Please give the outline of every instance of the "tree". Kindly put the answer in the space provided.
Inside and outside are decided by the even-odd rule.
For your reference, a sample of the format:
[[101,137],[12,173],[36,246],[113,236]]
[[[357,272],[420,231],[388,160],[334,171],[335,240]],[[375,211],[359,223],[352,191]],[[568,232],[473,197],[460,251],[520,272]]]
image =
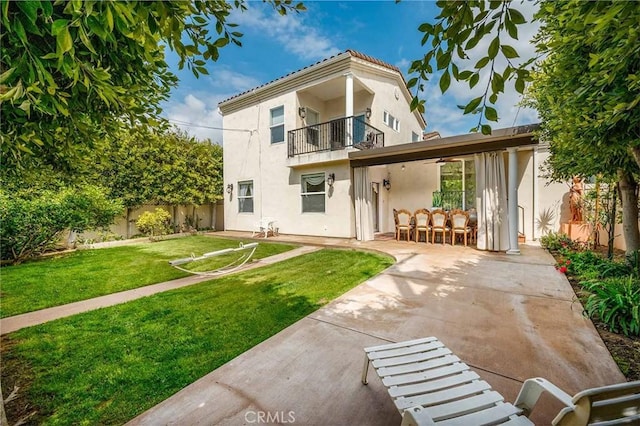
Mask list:
[[81,186],[54,192],[45,191],[36,196],[32,194],[7,194],[4,190],[0,191],[0,244],[1,259],[16,264],[54,248],[65,231],[70,230],[79,232],[107,227],[113,223],[114,219],[122,210],[121,204],[106,197],[104,189],[93,186]]
[[[496,1],[473,0],[457,2],[439,0],[436,4],[440,9],[436,24],[424,23],[419,26],[419,31],[423,33],[422,46],[430,42],[430,48],[423,58],[412,62],[409,72],[418,74],[408,81],[407,88],[417,88],[410,107],[424,113],[426,103],[417,95],[424,90],[423,81],[428,81],[435,71],[440,72],[439,86],[443,94],[449,88],[452,78],[467,83],[471,90],[480,82],[481,72],[488,68],[488,83],[482,95],[473,99],[466,106],[459,106],[466,113],[480,114],[478,125],[471,130],[488,134],[492,131],[489,125],[483,124],[483,120],[498,121],[498,111],[490,104],[495,104],[500,93],[504,92],[505,84],[512,81],[518,93],[523,93],[529,77],[529,68],[535,58],[530,58],[521,63],[516,62],[519,55],[516,49],[504,39],[518,40],[518,26],[527,22],[522,13],[512,6],[512,1]],[[487,37],[491,38],[486,55],[477,61],[472,70],[461,70],[460,67],[470,59],[468,53]]]
[[[34,160],[62,168],[70,166],[82,156],[80,149],[88,147],[105,136],[134,123],[159,124],[160,103],[168,97],[169,90],[178,83],[165,61],[165,47],[172,49],[179,56],[179,68],[186,66],[196,75],[207,74],[206,62],[219,58],[219,49],[230,43],[241,45],[241,33],[235,30],[236,25],[226,21],[233,9],[246,9],[245,0],[171,1],[67,1],[31,0],[17,1],[1,0],[2,50],[0,58],[0,142],[2,167],[31,167]],[[281,13],[304,10],[304,6],[291,0],[264,0]]]
[[108,146],[102,154],[96,155],[97,181],[110,188],[110,197],[122,200],[127,210],[127,223],[129,223],[131,210],[143,204],[188,205],[198,205],[213,203],[222,198],[222,148],[209,140],[200,141],[178,130],[153,131],[143,125],[120,132],[108,142]]
[[[407,85],[420,89],[421,81],[430,77],[434,70],[441,70],[440,87],[443,92],[448,89],[452,77],[473,87],[479,82],[481,72],[488,72],[488,83],[483,95],[470,101],[463,109],[465,113],[483,113],[477,125],[484,134],[492,130],[482,120],[497,121],[497,111],[486,103],[495,103],[507,80],[514,80],[516,91],[523,93],[535,64],[538,88],[531,93],[543,121],[544,134],[550,144],[557,176],[591,173],[599,169],[617,174],[623,207],[623,222],[628,252],[639,249],[640,241],[638,235],[636,181],[634,176],[640,163],[640,46],[637,24],[640,20],[640,3],[630,2],[563,0],[559,1],[541,1],[535,17],[542,25],[536,40],[539,57],[546,58],[537,65],[534,58],[527,58],[520,64],[511,63],[520,55],[503,38],[517,39],[517,26],[526,23],[524,16],[513,7],[511,1],[438,2],[441,11],[436,24],[423,23],[419,29],[424,33],[423,44],[431,40],[431,48],[423,59],[413,62],[410,70],[419,73]],[[467,52],[485,38],[491,39],[485,56],[476,63],[473,71],[461,71],[455,61],[467,59]],[[423,109],[425,104],[415,96],[412,108]],[[507,63],[503,68],[497,69],[500,57]],[[636,165],[629,163],[633,157]]]
[[572,175],[603,175],[617,180],[622,206],[624,235],[629,257],[640,248],[640,236],[638,228],[638,208],[637,183],[640,135],[640,112],[633,110],[639,99],[639,86],[629,89],[640,76],[640,46],[637,35],[635,39],[627,37],[638,32],[634,25],[640,18],[640,8],[632,3],[591,3],[571,0],[563,2],[541,2],[539,14],[544,22],[536,38],[536,44],[546,57],[538,66],[530,93],[531,103],[538,110],[542,120],[542,129],[545,139],[552,141],[550,162],[555,178],[566,178]]

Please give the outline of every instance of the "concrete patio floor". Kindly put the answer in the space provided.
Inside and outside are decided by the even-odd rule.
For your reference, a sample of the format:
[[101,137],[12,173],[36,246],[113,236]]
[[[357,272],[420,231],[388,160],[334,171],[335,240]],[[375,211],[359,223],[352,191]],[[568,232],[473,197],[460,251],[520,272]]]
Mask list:
[[[377,250],[392,254],[399,261],[384,272],[360,285],[324,307],[217,369],[131,421],[129,425],[290,423],[321,425],[399,425],[401,418],[378,378],[370,370],[368,386],[361,385],[360,378],[364,356],[363,347],[435,335],[510,401],[514,400],[523,380],[538,376],[547,378],[571,394],[586,388],[620,382],[625,380],[589,319],[582,315],[582,309],[565,277],[555,270],[553,258],[540,247],[523,245],[520,256],[482,252],[469,247],[394,241],[360,242],[349,240],[286,236],[281,235],[273,240]],[[531,419],[537,424],[549,424],[561,406],[543,396]],[[223,232],[216,235],[246,237],[245,233]]]

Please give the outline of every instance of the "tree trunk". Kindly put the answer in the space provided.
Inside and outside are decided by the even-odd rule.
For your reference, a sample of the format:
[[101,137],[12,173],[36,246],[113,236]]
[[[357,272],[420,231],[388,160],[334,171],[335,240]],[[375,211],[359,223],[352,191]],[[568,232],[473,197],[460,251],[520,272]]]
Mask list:
[[639,167],[640,167],[640,146],[635,146],[637,147],[632,147],[630,148],[632,155],[634,158]]
[[[617,211],[617,204],[618,184],[613,187],[613,193],[611,196],[608,215],[608,251],[607,255],[609,260],[613,260],[614,252],[615,230]],[[612,184],[609,184],[610,189],[611,188]]]
[[638,184],[630,173],[619,170],[618,172],[620,196],[622,207],[622,217],[623,233],[626,245],[626,255],[629,260],[634,254],[640,247],[640,235],[638,223],[638,196],[637,194]]

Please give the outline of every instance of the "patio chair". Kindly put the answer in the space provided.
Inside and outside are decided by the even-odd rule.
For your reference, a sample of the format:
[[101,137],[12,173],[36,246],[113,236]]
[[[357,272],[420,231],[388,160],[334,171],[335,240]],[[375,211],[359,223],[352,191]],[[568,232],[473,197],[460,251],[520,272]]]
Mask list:
[[260,221],[255,224],[255,228],[252,234],[252,239],[256,235],[264,235],[264,238],[268,238],[269,235],[274,236],[278,235],[278,229],[276,226],[275,219],[271,217],[263,217]]
[[406,241],[410,241],[411,228],[412,228],[411,224],[412,214],[408,210],[404,209],[397,210],[397,215],[398,221],[396,225],[396,238],[399,242],[402,233],[406,233]]
[[535,425],[528,418],[542,393],[546,391],[565,405],[551,424],[564,426],[640,424],[640,381],[624,383],[594,388],[577,393],[573,398],[545,379],[536,378],[525,381],[514,404],[509,403],[497,392],[448,349],[435,336],[421,339],[366,348],[362,383],[367,384],[368,367],[371,363],[387,389],[402,417],[402,425],[486,425],[490,424]]
[[424,209],[419,209],[414,212],[415,223],[414,234],[416,242],[419,242],[419,237],[421,232],[424,232],[425,236],[425,242],[429,243],[429,233],[431,230],[431,215],[428,209],[422,208]]
[[468,211],[469,217],[469,225],[472,231],[471,234],[471,240],[476,243],[477,243],[478,224],[478,214],[476,209],[471,207]]
[[468,244],[468,240],[472,235],[472,229],[469,225],[469,216],[468,212],[461,210],[453,210],[450,212],[451,230],[451,237],[452,245],[455,245],[456,236],[460,235],[464,235],[464,245],[467,246]]
[[432,243],[435,243],[435,237],[437,233],[442,233],[442,244],[444,245],[446,240],[446,236],[450,229],[447,223],[448,221],[448,216],[446,211],[440,209],[436,209],[431,212]]

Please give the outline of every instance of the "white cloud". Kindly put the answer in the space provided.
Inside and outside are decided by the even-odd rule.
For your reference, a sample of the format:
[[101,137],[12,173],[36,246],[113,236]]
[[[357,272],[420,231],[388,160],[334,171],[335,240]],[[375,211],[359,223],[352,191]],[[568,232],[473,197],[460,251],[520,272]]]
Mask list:
[[208,138],[217,143],[222,143],[222,131],[218,129],[222,127],[222,118],[217,111],[217,104],[224,98],[221,96],[208,96],[206,100],[201,99],[190,93],[184,97],[182,101],[171,101],[165,108],[165,117],[173,124],[177,127],[200,139],[204,139]]
[[209,79],[212,85],[217,88],[223,88],[229,92],[238,93],[242,92],[258,86],[262,83],[257,79],[253,77],[245,75],[241,73],[233,71],[227,67],[217,67],[216,69],[212,70],[213,74]]
[[[464,133],[476,126],[479,118],[477,115],[464,115],[462,109],[456,108],[458,104],[464,105],[474,98],[483,94],[488,82],[489,70],[484,68],[481,72],[480,82],[471,90],[466,82],[458,82],[452,79],[451,85],[445,94],[441,94],[438,84],[439,75],[434,75],[431,81],[425,83],[426,115],[430,130],[438,130],[443,136]],[[539,121],[537,111],[527,108],[519,107],[522,97],[515,89],[512,80],[505,84],[505,92],[500,94],[495,105],[499,118],[498,122],[486,122],[494,128],[510,127],[516,125],[532,123]],[[503,34],[501,41],[514,47],[519,54],[516,64],[527,60],[535,56],[535,46],[531,41],[539,27],[539,23],[527,23],[518,27],[518,40],[514,40]],[[466,53],[471,57],[466,61],[456,61],[461,69],[474,70],[474,65],[478,60],[487,55],[488,46],[493,38],[487,36],[471,51]],[[531,2],[522,2],[517,8],[524,16],[530,22],[537,6]],[[506,62],[503,58],[495,62],[497,71],[505,68]]]
[[253,77],[233,71],[227,66],[212,68],[210,76],[201,76],[198,82],[198,87],[184,87],[180,92],[183,96],[173,95],[168,103],[164,107],[164,116],[177,127],[200,139],[208,138],[217,143],[222,143],[222,117],[218,112],[218,103],[232,96],[260,85],[260,81]]
[[406,72],[408,69],[411,63],[411,61],[406,58],[402,58],[395,63],[395,64],[401,71]]
[[250,28],[276,40],[288,51],[305,60],[316,60],[333,56],[342,50],[334,45],[330,38],[320,33],[316,27],[306,23],[305,15],[299,14],[289,14],[282,16],[274,12],[270,14],[265,13],[265,9],[247,3],[247,11],[235,13],[230,20],[246,28]]

